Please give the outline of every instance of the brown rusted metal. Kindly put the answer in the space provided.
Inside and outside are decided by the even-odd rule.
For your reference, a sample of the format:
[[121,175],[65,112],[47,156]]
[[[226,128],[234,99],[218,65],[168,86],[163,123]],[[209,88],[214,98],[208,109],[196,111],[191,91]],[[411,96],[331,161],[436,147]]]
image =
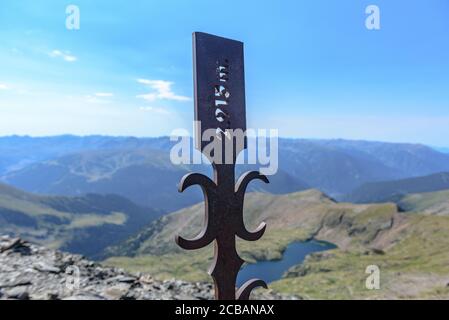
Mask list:
[[[214,171],[214,179],[198,173],[192,173],[183,177],[179,186],[180,192],[193,185],[199,185],[202,189],[205,200],[205,214],[203,228],[194,239],[186,239],[176,235],[176,244],[187,250],[199,249],[214,242],[214,260],[209,270],[215,285],[215,298],[221,300],[248,300],[252,290],[257,287],[267,287],[264,281],[256,279],[248,281],[236,290],[237,275],[244,262],[239,256],[236,249],[236,236],[246,241],[255,241],[262,237],[267,226],[263,221],[256,230],[251,232],[246,229],[243,218],[243,208],[245,191],[250,181],[258,179],[268,183],[267,177],[256,171],[248,172],[235,181],[235,164],[237,156],[246,146],[246,140],[242,143],[236,143],[232,130],[238,129],[246,131],[243,47],[243,43],[203,33],[193,33],[195,89],[195,118],[199,123],[196,132],[196,148],[205,154],[212,163]],[[224,150],[226,142],[231,141],[232,149],[230,157],[227,149],[219,158],[205,151],[209,142],[201,139],[204,132],[209,129],[217,130],[214,138],[215,146]]]

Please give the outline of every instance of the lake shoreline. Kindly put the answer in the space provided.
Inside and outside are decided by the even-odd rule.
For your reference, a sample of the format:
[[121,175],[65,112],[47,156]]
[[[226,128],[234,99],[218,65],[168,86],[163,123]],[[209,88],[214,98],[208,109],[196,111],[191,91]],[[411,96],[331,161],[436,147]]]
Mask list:
[[302,264],[307,257],[312,253],[331,250],[339,247],[332,243],[325,241],[313,239],[309,239],[305,241],[295,241],[288,244],[282,252],[282,255],[280,259],[265,260],[257,260],[256,263],[246,263],[241,269],[237,279],[237,285],[240,286],[246,281],[252,278],[259,278],[269,283],[275,281],[280,280],[287,271],[292,267]]

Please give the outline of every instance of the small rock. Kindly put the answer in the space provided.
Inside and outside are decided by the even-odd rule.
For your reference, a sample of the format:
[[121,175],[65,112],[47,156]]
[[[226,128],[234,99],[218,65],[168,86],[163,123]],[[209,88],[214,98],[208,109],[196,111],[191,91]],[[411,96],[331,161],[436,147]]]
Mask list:
[[49,300],[57,300],[59,297],[58,293],[54,292],[48,292],[47,295],[46,299]]
[[109,283],[115,282],[128,283],[133,283],[137,281],[137,280],[135,277],[120,275],[113,277],[106,280]]
[[44,262],[39,262],[33,266],[34,268],[35,269],[41,272],[56,273],[60,273],[61,271],[61,269],[57,267],[48,264],[42,263]]
[[150,284],[154,283],[154,279],[149,275],[144,275],[146,274],[139,276],[139,281],[146,284]]
[[125,283],[123,283],[107,288],[102,291],[102,296],[106,297],[107,299],[114,300],[119,300],[126,296],[131,287],[130,285]]
[[17,286],[19,287],[15,287],[6,291],[5,294],[9,299],[28,300],[29,298],[29,294],[26,286]]
[[180,294],[175,296],[174,295],[174,300],[190,300],[192,299],[192,295]]
[[140,297],[139,293],[135,291],[128,291],[126,294],[121,297],[121,300],[138,300]]
[[16,247],[17,246],[19,246],[21,241],[20,238],[16,238],[14,239],[10,239],[9,242],[7,238],[6,240],[8,241],[2,241],[2,243],[0,243],[0,253],[10,250]]
[[86,268],[93,267],[95,266],[95,263],[91,261],[82,260],[84,261],[80,261],[83,267],[88,267]]
[[81,293],[83,294],[79,294],[63,298],[62,300],[106,300],[105,298],[99,295],[95,294]]
[[16,279],[18,278],[11,278],[13,279],[9,279],[9,281],[2,283],[0,283],[0,288],[12,288],[20,286],[27,286],[32,284],[30,280],[28,279],[22,278]]

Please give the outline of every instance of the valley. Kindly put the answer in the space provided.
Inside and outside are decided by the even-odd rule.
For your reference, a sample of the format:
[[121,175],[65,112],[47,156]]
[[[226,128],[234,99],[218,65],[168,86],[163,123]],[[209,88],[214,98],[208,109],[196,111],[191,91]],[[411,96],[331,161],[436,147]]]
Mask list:
[[[246,224],[254,228],[261,220],[266,221],[269,227],[263,238],[254,243],[238,241],[239,254],[248,262],[281,259],[284,251],[290,243],[312,239],[334,243],[337,248],[309,255],[303,264],[290,268],[281,279],[270,284],[271,288],[283,293],[294,294],[311,299],[362,299],[449,298],[449,290],[446,285],[449,281],[449,258],[448,247],[449,217],[445,215],[427,215],[415,212],[400,212],[395,204],[391,203],[357,205],[348,203],[338,203],[315,189],[302,192],[279,196],[253,193],[247,195],[245,206]],[[212,247],[190,252],[185,252],[176,247],[172,239],[179,232],[186,236],[193,236],[200,228],[203,205],[197,205],[163,217],[152,223],[141,232],[118,245],[107,249],[107,254],[112,256],[104,264],[123,267],[128,270],[148,272],[161,279],[179,278],[191,281],[207,281],[208,276],[205,272],[212,259]],[[378,265],[381,271],[381,290],[366,290],[365,285],[366,275],[365,270],[368,265]]]

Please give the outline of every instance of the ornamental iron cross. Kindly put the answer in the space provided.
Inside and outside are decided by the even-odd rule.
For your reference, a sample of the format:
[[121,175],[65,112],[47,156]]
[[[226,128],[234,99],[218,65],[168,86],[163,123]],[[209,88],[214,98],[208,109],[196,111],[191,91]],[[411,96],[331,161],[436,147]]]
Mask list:
[[[214,242],[214,259],[209,271],[214,281],[215,289],[215,298],[219,300],[248,300],[252,290],[257,287],[268,288],[264,281],[256,279],[248,281],[236,291],[236,277],[244,262],[236,251],[236,236],[246,241],[255,241],[261,238],[265,231],[266,225],[263,221],[253,233],[246,229],[243,218],[244,197],[247,186],[252,179],[259,179],[268,184],[268,178],[257,171],[246,172],[235,183],[235,163],[239,152],[246,148],[246,138],[238,139],[236,132],[246,131],[243,43],[237,41],[198,32],[194,32],[193,38],[195,115],[195,147],[211,161],[214,171],[214,179],[198,173],[190,173],[183,177],[179,186],[180,192],[193,185],[199,185],[202,189],[205,200],[205,214],[203,228],[194,239],[186,239],[176,235],[176,243],[185,250],[192,250],[202,248]],[[212,151],[207,148],[211,141],[205,141],[203,135],[210,130],[214,133],[212,139],[215,147]],[[218,155],[216,150],[226,150]]]

